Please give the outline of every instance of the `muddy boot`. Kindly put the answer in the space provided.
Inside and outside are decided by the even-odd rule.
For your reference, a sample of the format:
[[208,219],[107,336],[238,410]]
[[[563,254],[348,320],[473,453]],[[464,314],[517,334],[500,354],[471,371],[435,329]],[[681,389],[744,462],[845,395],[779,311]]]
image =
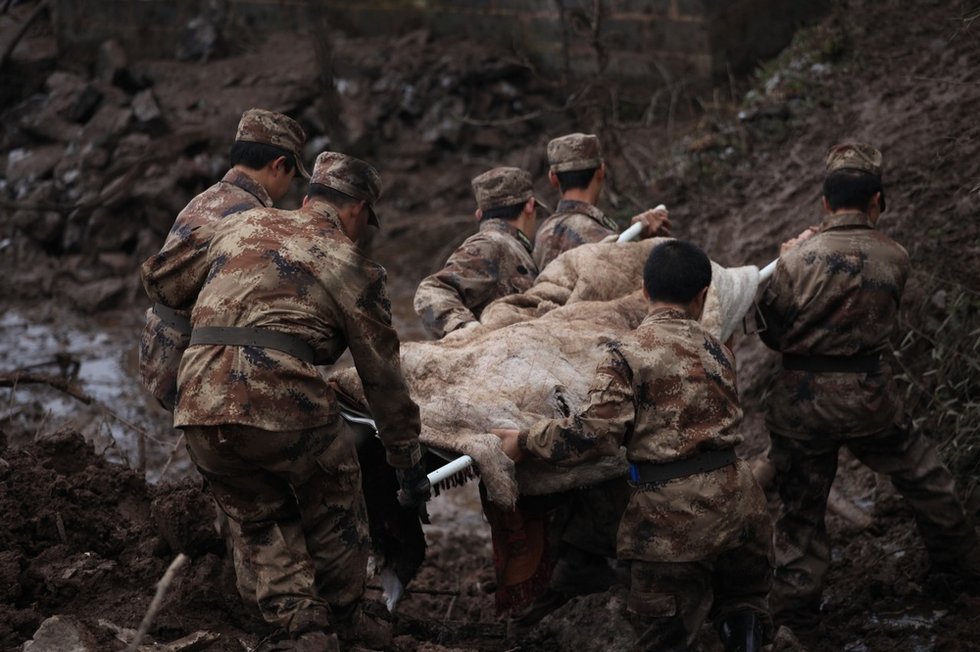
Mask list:
[[311,632],[301,636],[295,641],[292,649],[296,652],[340,652],[340,644],[337,635],[333,633],[329,634],[322,632]]
[[369,602],[352,605],[346,609],[334,608],[333,615],[336,629],[339,637],[345,646],[352,646],[375,650],[386,649],[391,646],[393,638],[393,625],[386,609],[379,603]]
[[755,612],[748,610],[744,610],[732,614],[720,624],[719,631],[724,647],[725,652],[759,652],[762,648],[764,635],[762,623]]
[[551,587],[557,592],[571,597],[607,591],[617,583],[618,576],[605,557],[570,546],[556,565],[552,576]]
[[262,641],[256,648],[256,652],[340,652],[340,644],[336,634],[317,631],[301,634],[296,639],[283,638]]

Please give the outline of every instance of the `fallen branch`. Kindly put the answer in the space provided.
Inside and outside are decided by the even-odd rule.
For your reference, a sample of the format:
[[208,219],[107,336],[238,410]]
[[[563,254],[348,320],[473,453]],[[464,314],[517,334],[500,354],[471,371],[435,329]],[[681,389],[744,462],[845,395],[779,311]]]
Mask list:
[[70,381],[61,377],[38,374],[15,372],[0,374],[0,387],[7,387],[16,388],[21,385],[28,384],[44,384],[63,392],[86,404],[93,404],[94,398],[72,385]]
[[164,597],[175,575],[188,560],[188,558],[184,553],[180,553],[169,566],[163,577],[157,585],[156,592],[134,638],[125,649],[125,652],[135,652],[151,626],[152,622],[160,608]]

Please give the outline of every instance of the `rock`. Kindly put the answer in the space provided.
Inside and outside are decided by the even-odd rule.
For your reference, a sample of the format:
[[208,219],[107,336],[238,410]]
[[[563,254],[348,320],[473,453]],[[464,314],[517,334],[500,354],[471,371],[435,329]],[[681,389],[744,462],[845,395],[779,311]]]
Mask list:
[[103,102],[93,117],[85,126],[81,137],[82,141],[100,147],[117,141],[124,134],[133,112],[127,108],[115,106],[107,102]]
[[617,586],[607,592],[578,597],[543,618],[530,635],[532,639],[539,637],[557,642],[558,649],[575,650],[579,652],[596,652],[625,651],[635,649],[635,636],[632,628],[626,617],[625,609],[626,589]]
[[115,83],[117,78],[124,74],[128,63],[128,59],[124,49],[117,40],[112,39],[102,42],[99,48],[97,55],[94,71],[96,77],[101,80],[110,83]]
[[31,640],[24,644],[23,652],[97,652],[99,648],[93,635],[76,619],[70,616],[52,616],[44,621]]
[[183,61],[190,60],[205,61],[214,55],[218,44],[218,31],[213,22],[203,16],[199,16],[191,20],[179,36],[176,51],[176,58]]
[[34,241],[46,247],[59,246],[62,238],[65,222],[64,218],[60,213],[52,211],[17,210],[13,215],[11,222]]
[[109,278],[80,285],[70,292],[70,298],[73,305],[82,312],[94,313],[111,307],[118,303],[128,289],[130,280],[126,278]]
[[132,106],[133,117],[143,130],[155,132],[163,132],[164,124],[161,111],[152,90],[147,89],[136,94],[133,99]]
[[96,86],[89,84],[84,87],[75,97],[73,103],[68,107],[66,118],[72,122],[77,123],[84,123],[91,119],[103,98],[103,94]]
[[64,146],[56,144],[39,146],[31,149],[18,148],[10,151],[8,155],[6,174],[8,182],[15,187],[22,182],[30,183],[49,176],[64,154],[65,150]]

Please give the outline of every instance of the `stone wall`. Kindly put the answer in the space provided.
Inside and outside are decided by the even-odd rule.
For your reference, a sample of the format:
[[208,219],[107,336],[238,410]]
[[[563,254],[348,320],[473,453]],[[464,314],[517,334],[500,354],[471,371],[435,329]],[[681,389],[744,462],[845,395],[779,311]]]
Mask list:
[[121,0],[54,0],[57,30],[62,47],[87,47],[111,36],[119,39],[133,55],[172,56],[188,36],[188,26],[195,18],[198,31],[211,26],[231,39],[263,32],[286,30],[306,34],[311,28],[312,18],[323,17],[328,23],[356,35],[395,35],[425,26],[436,34],[490,40],[528,57],[547,74],[592,74],[601,71],[617,80],[656,85],[680,80],[704,85],[750,69],[759,61],[775,54],[788,43],[797,26],[823,13],[831,0],[345,0]]

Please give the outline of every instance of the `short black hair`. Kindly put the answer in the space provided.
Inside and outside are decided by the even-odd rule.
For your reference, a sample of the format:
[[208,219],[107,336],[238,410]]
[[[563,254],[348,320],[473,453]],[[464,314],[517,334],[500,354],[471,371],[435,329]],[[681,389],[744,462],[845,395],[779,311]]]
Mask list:
[[884,191],[880,178],[866,171],[853,169],[840,169],[834,171],[825,178],[823,186],[823,195],[826,199],[831,210],[851,209],[865,211],[871,199],[875,193],[881,193],[881,209],[884,210]]
[[522,212],[527,201],[516,204],[483,210],[481,220],[496,219],[512,220],[518,218]]
[[244,141],[234,141],[230,151],[229,157],[232,166],[241,165],[253,170],[260,170],[273,161],[280,157],[285,157],[287,173],[296,168],[296,163],[294,154],[282,148],[263,143]]
[[555,173],[558,181],[560,192],[576,189],[586,189],[591,182],[599,168],[589,168],[591,169],[574,170]]
[[704,251],[690,242],[679,240],[669,240],[654,247],[645,263],[643,275],[644,286],[651,301],[661,301],[678,304],[687,304],[693,300],[701,290],[710,285],[712,274],[710,261]]
[[307,197],[313,197],[324,200],[336,207],[336,208],[341,209],[360,200],[340,191],[322,184],[314,183],[310,183],[307,192]]

